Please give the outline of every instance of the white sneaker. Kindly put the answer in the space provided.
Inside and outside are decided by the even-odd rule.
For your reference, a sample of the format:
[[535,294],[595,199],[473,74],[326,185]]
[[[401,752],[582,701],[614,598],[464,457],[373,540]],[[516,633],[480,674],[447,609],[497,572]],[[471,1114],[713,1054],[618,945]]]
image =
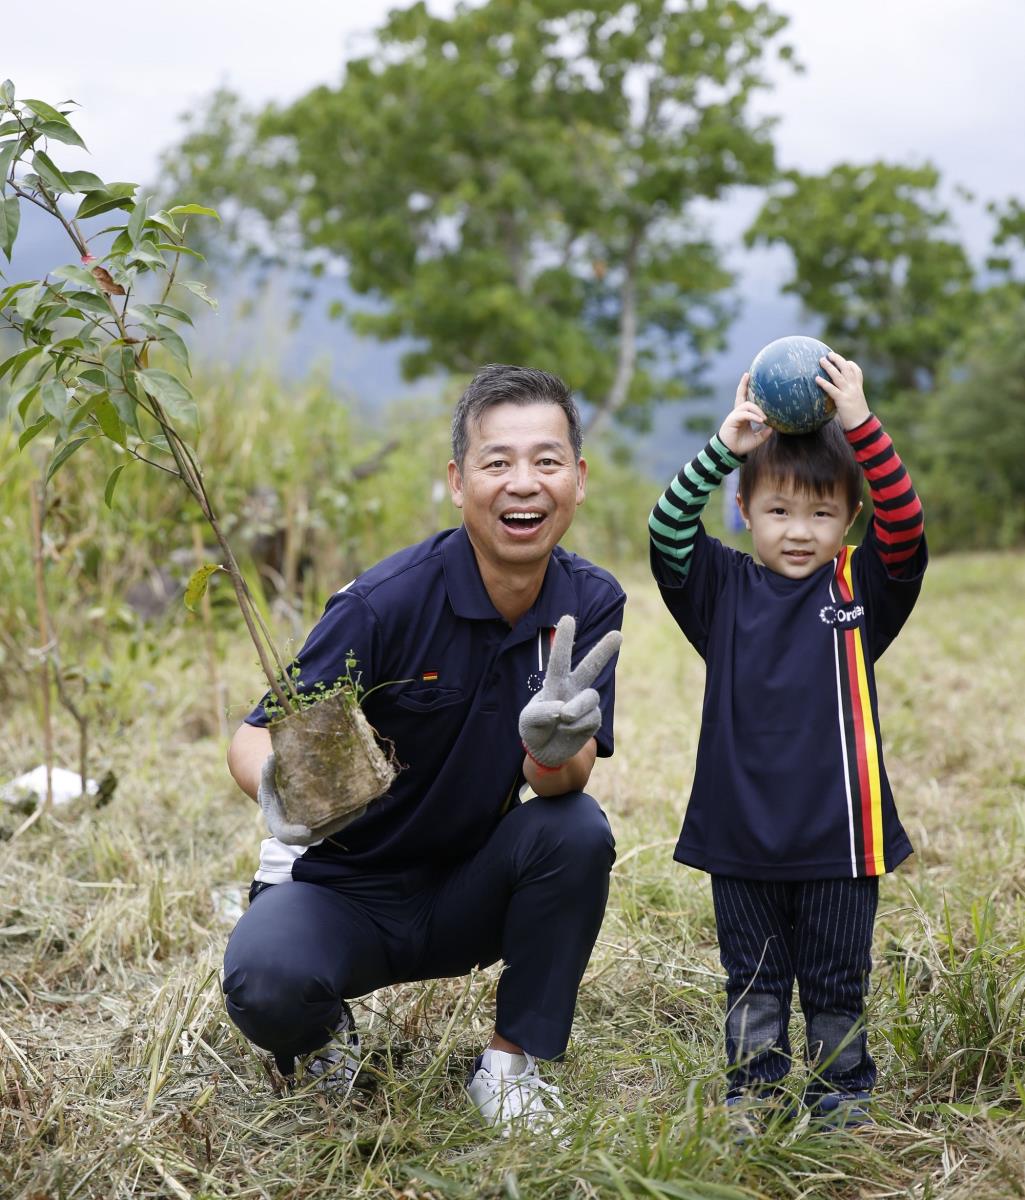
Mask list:
[[322,1047],[299,1061],[301,1082],[307,1082],[314,1079],[317,1090],[327,1093],[347,1095],[351,1089],[361,1065],[361,1045],[351,1010],[343,1001],[341,1014],[330,1041]]
[[514,1054],[492,1049],[484,1052],[476,1061],[476,1070],[467,1087],[468,1093],[485,1123],[496,1127],[507,1137],[515,1126],[533,1130],[551,1129],[555,1119],[553,1109],[564,1110],[558,1088],[540,1079],[536,1059],[528,1053]]

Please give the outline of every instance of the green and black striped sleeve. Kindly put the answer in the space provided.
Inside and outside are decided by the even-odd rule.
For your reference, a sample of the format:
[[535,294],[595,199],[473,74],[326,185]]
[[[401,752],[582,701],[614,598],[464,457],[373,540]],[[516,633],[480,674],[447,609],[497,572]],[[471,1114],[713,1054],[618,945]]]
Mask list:
[[695,537],[702,512],[711,494],[731,471],[740,466],[742,461],[729,450],[716,434],[691,462],[684,466],[652,510],[649,520],[649,528],[652,545],[668,566],[685,579],[688,573]]

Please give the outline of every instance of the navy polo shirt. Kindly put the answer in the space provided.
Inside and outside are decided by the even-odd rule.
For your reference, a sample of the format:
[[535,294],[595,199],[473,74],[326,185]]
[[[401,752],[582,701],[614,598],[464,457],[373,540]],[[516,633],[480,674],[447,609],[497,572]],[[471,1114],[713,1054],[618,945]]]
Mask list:
[[[392,742],[401,769],[388,794],[370,804],[366,814],[318,846],[292,850],[291,879],[323,883],[356,869],[388,869],[449,863],[470,857],[484,844],[502,815],[518,801],[524,753],[518,731],[519,712],[541,685],[554,625],[565,613],[576,617],[575,664],[609,631],[621,627],[625,595],[613,575],[556,546],[534,605],[512,628],[494,607],[485,588],[465,528],[443,531],[382,561],[333,596],[296,659],[302,688],[333,681],[345,674],[345,660],[351,652],[365,696],[363,711],[380,736]],[[593,683],[600,696],[603,723],[596,736],[599,756],[613,753],[614,657]],[[254,726],[269,724],[261,703],[245,720]]]
[[891,870],[913,850],[898,817],[884,764],[873,666],[905,623],[918,597],[927,560],[925,540],[901,576],[890,575],[882,561],[873,521],[860,547],[844,546],[837,559],[802,579],[787,579],[710,537],[699,525],[687,578],[670,569],[652,545],[651,565],[666,607],[707,664],[702,720],[692,792],[674,858],[714,874],[765,880],[796,880],[874,876]]

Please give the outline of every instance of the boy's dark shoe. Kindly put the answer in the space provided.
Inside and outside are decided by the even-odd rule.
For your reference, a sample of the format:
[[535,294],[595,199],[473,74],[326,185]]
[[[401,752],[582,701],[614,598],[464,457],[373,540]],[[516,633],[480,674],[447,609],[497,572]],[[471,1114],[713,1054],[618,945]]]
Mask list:
[[834,1092],[818,1095],[810,1106],[811,1128],[818,1130],[832,1130],[837,1129],[850,1130],[876,1124],[869,1110],[870,1093],[865,1091]]

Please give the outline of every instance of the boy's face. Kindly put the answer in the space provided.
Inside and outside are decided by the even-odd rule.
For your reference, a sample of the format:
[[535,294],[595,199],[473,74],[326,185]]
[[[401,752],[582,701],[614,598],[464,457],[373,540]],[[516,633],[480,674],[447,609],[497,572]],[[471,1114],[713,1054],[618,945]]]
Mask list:
[[804,579],[835,558],[844,543],[844,539],[862,505],[850,513],[842,487],[838,484],[830,494],[822,496],[795,490],[792,483],[763,478],[758,483],[746,507],[738,493],[737,502],[747,527],[751,531],[756,557],[770,570],[791,579]]

